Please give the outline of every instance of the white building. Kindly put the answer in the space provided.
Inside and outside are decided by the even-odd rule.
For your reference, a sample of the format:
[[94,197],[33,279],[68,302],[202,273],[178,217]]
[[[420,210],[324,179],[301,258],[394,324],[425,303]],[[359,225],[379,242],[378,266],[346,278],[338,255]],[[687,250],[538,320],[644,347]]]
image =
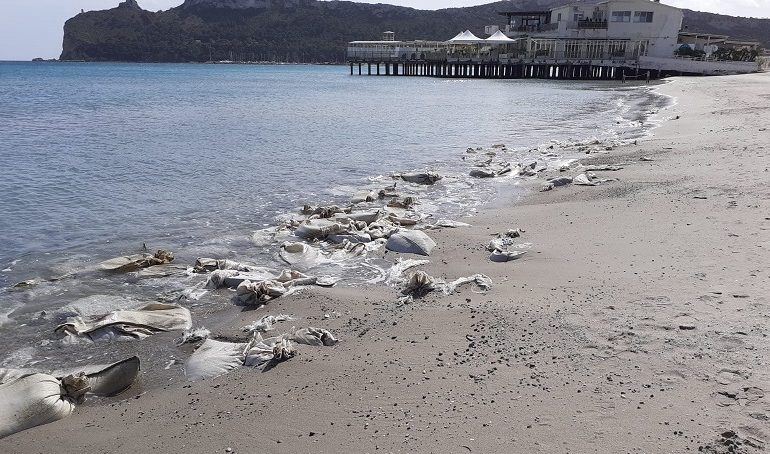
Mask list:
[[[681,9],[650,0],[608,0],[599,2],[570,4],[545,11],[512,12],[500,14],[508,16],[508,24],[502,29],[509,37],[530,39],[534,48],[529,50],[544,56],[556,58],[624,58],[645,56],[665,58],[672,58],[677,48],[678,35],[682,25],[683,14]],[[495,27],[488,27],[488,32],[493,32]]]

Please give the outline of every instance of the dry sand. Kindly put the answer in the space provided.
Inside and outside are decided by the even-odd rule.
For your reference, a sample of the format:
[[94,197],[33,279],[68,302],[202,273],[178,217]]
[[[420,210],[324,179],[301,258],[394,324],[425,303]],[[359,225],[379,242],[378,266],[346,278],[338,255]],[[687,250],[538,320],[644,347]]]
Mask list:
[[[245,367],[219,378],[188,385],[176,374],[142,375],[141,382],[121,398],[89,402],[67,419],[0,440],[0,453],[186,452],[195,453],[350,452],[509,452],[513,453],[598,452],[759,452],[770,445],[770,371],[768,365],[770,346],[770,152],[770,74],[675,80],[659,90],[678,98],[678,104],[661,115],[680,118],[667,121],[649,138],[584,162],[623,164],[624,170],[608,173],[621,180],[596,187],[568,187],[530,195],[508,207],[496,207],[470,220],[474,227],[431,233],[439,243],[425,271],[449,279],[481,272],[491,276],[497,285],[484,295],[467,288],[452,296],[431,295],[399,308],[395,289],[313,289],[272,302],[265,310],[242,312],[229,308],[211,316],[218,321],[209,327],[217,336],[244,338],[238,328],[266,313],[298,315],[297,326],[314,325],[332,329],[343,341],[333,348],[303,348],[301,355],[264,373]],[[491,264],[484,248],[492,233],[517,227],[527,230],[522,240],[533,243],[533,252],[516,262]]]

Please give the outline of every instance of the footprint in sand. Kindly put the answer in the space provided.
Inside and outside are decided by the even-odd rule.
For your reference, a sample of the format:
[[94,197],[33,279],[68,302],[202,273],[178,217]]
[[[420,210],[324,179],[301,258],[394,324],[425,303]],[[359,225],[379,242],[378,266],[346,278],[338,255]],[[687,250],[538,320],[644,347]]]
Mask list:
[[748,372],[744,371],[728,369],[722,369],[716,374],[715,380],[721,385],[727,385],[739,382],[747,379],[752,375]]

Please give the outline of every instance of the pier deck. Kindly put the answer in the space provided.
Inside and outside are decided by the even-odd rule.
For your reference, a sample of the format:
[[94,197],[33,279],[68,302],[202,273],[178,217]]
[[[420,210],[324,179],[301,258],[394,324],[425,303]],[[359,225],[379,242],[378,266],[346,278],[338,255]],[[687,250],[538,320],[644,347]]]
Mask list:
[[442,61],[414,59],[368,59],[350,58],[349,62],[351,75],[397,76],[413,76],[447,78],[518,79],[610,80],[642,79],[647,81],[673,75],[682,75],[682,72],[640,68],[634,61],[617,62],[602,60],[598,61],[586,60],[519,60],[513,61],[491,60],[446,60]]

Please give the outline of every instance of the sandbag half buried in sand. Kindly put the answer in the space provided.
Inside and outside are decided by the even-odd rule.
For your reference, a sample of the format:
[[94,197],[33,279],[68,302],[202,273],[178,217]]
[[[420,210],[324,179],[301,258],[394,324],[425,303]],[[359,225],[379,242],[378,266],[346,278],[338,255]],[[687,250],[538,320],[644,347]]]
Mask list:
[[294,331],[290,336],[290,340],[299,344],[302,344],[316,346],[332,346],[336,344],[337,340],[332,333],[327,330],[313,327],[306,328]]
[[24,376],[0,385],[0,438],[37,426],[50,423],[67,417],[73,412],[77,403],[81,402],[85,393],[89,390],[88,379],[83,375],[65,377],[62,381],[51,375],[37,373]]
[[100,370],[92,371],[88,368],[84,371],[89,380],[90,389],[89,393],[99,396],[111,397],[118,394],[132,386],[138,376],[140,369],[140,361],[138,357],[134,356],[127,359],[108,366]]
[[396,252],[403,253],[409,253],[428,256],[436,245],[435,241],[422,231],[414,230],[400,230],[391,235],[386,244],[386,249]]
[[[45,374],[51,375],[60,380],[67,376],[84,374],[88,378],[89,394],[108,397],[116,395],[127,389],[136,381],[140,368],[140,361],[138,357],[134,356],[127,359],[108,365],[89,365],[53,371]],[[0,384],[8,383],[22,377],[42,372],[18,369],[0,369]]]

